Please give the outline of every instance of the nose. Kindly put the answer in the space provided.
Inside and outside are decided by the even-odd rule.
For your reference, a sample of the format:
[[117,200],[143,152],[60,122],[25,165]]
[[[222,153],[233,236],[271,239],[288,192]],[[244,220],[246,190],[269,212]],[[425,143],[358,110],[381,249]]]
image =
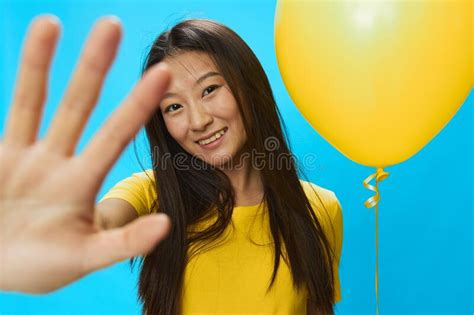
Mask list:
[[208,125],[212,123],[213,121],[212,115],[210,115],[204,107],[200,104],[195,104],[195,106],[191,106],[190,110],[189,111],[190,114],[189,121],[190,128],[194,131],[202,131],[206,129]]

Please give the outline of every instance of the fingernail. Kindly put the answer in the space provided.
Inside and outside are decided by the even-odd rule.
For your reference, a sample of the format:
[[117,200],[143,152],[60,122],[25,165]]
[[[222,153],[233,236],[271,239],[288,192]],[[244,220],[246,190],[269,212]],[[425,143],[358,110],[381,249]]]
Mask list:
[[109,16],[105,16],[104,19],[106,19],[108,21],[118,25],[121,25],[121,21],[119,17],[115,15],[107,15]]
[[168,67],[165,63],[161,62],[157,65],[157,69],[158,68],[161,70],[168,71],[169,68]]
[[157,218],[160,222],[160,224],[166,224],[170,221],[169,217],[166,214],[160,213],[156,215]]
[[48,14],[43,14],[36,17],[34,20],[46,20],[51,23],[54,24],[59,25],[61,24],[60,19],[56,16],[52,14],[46,13]]

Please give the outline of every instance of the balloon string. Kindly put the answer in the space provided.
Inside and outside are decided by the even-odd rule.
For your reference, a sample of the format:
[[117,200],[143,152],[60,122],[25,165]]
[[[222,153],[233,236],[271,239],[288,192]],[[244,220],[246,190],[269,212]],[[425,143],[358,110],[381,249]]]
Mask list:
[[[383,168],[378,168],[376,172],[367,177],[364,181],[364,186],[368,189],[375,192],[375,195],[366,200],[364,204],[367,208],[371,208],[375,206],[375,251],[376,255],[375,262],[375,287],[376,309],[376,315],[380,314],[379,313],[378,288],[378,203],[380,199],[378,188],[378,183],[381,181],[386,179],[389,175],[389,173],[384,171]],[[369,182],[375,177],[375,186],[370,185]]]

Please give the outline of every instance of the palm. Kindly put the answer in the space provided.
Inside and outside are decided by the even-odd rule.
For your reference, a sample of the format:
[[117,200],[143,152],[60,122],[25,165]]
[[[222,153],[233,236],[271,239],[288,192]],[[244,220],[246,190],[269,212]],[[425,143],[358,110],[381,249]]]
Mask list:
[[99,131],[80,155],[74,155],[74,150],[83,128],[99,94],[102,82],[115,54],[120,38],[120,25],[112,20],[104,19],[98,23],[91,34],[62,103],[44,139],[37,141],[36,135],[41,115],[49,66],[60,28],[51,18],[39,18],[33,24],[26,41],[13,103],[0,149],[0,289],[37,293],[52,291],[93,271],[129,257],[146,253],[166,234],[169,224],[164,217],[152,216],[142,218],[122,228],[108,231],[101,231],[94,221],[94,207],[96,196],[105,176],[127,144],[153,111],[170,78],[165,70],[156,68],[150,70],[132,91],[130,95]]

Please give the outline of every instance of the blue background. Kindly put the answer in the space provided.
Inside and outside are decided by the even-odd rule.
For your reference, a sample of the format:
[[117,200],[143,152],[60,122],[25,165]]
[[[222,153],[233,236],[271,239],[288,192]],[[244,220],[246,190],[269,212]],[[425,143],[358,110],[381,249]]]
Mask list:
[[[63,30],[51,72],[49,95],[40,136],[44,135],[64,91],[84,41],[94,21],[102,15],[114,14],[120,17],[124,26],[124,36],[119,54],[108,76],[99,102],[85,130],[78,148],[79,152],[107,117],[125,96],[139,76],[139,70],[148,47],[158,33],[181,19],[194,17],[215,19],[234,29],[253,49],[262,63],[271,82],[276,98],[289,130],[293,152],[299,157],[309,153],[317,155],[315,169],[307,172],[313,182],[335,191],[343,207],[344,225],[343,253],[340,266],[343,300],[337,305],[336,314],[374,314],[374,269],[375,263],[374,209],[366,209],[362,203],[372,195],[362,185],[362,181],[375,170],[351,162],[318,135],[304,119],[289,98],[279,74],[274,50],[273,35],[274,1],[88,1],[2,1],[0,15],[1,34],[0,47],[1,64],[0,119],[2,130],[12,93],[21,45],[28,25],[33,17],[42,13],[53,13],[62,20]],[[465,103],[446,127],[430,143],[411,159],[399,165],[387,169],[392,175],[380,185],[382,197],[379,214],[379,284],[380,314],[469,314],[473,313],[473,208],[473,92]],[[0,294],[0,314],[139,314],[141,309],[137,301],[137,270],[131,272],[127,261],[95,273],[55,293],[43,296],[34,296],[8,293]],[[100,192],[99,197],[115,183],[141,169],[133,152],[133,146],[129,146],[108,176]],[[140,153],[146,149],[143,132],[137,141]],[[144,165],[150,165],[143,154]]]

